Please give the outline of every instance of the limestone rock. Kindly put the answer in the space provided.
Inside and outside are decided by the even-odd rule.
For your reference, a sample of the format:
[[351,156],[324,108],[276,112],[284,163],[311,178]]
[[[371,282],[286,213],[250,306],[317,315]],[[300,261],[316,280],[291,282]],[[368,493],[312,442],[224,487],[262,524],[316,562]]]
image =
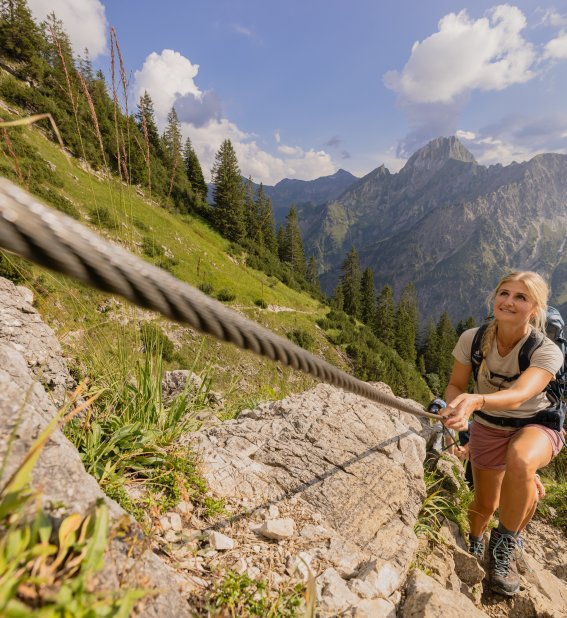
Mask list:
[[194,373],[188,370],[174,370],[165,372],[162,382],[162,393],[164,404],[166,405],[186,390],[190,393],[197,392],[202,386],[202,379]]
[[231,550],[234,548],[234,540],[228,536],[217,531],[209,531],[207,536],[210,546],[214,549],[218,551],[222,551]]
[[353,618],[396,618],[396,610],[394,604],[385,599],[380,598],[378,599],[367,599],[360,602],[356,607],[353,614]]
[[457,618],[479,618],[489,616],[476,607],[469,598],[459,592],[448,590],[438,583],[432,578],[417,570],[410,571],[406,592],[406,599],[399,613],[400,618]]
[[293,519],[289,518],[283,518],[279,519],[274,519],[266,520],[263,525],[259,529],[260,533],[267,538],[275,540],[281,540],[293,536],[295,529],[295,524]]
[[322,608],[326,610],[337,612],[343,611],[358,604],[359,600],[358,596],[351,592],[346,583],[337,572],[334,568],[327,568],[316,580],[317,587]]

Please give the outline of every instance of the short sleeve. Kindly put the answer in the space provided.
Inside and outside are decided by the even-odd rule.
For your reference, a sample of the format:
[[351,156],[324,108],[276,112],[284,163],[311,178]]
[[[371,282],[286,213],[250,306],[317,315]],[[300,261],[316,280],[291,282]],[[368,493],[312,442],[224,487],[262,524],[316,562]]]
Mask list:
[[479,328],[467,329],[462,333],[452,353],[454,358],[460,363],[464,365],[471,365],[471,353],[472,343],[475,335]]
[[564,360],[563,355],[559,347],[552,341],[546,337],[542,345],[534,351],[530,360],[530,366],[541,368],[554,375],[558,372],[562,365]]

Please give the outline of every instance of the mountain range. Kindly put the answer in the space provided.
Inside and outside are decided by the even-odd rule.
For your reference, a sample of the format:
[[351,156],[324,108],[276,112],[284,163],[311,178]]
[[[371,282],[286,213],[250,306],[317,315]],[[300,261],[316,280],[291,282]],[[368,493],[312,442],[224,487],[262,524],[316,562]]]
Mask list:
[[[487,314],[486,298],[502,274],[512,269],[537,270],[551,282],[552,302],[567,314],[567,253],[565,249],[567,228],[567,154],[542,154],[520,164],[481,166],[456,137],[440,137],[430,142],[412,155],[397,174],[381,166],[359,179],[342,170],[331,176],[308,182],[287,179],[265,190],[272,199],[281,220],[293,202],[297,205],[306,253],[317,257],[323,289],[332,291],[340,275],[341,263],[353,245],[360,255],[362,268],[372,267],[378,288],[387,283],[393,286],[397,296],[409,281],[416,285],[422,317],[437,317],[446,310],[455,321],[472,314],[479,320]],[[326,191],[336,194],[323,201]]]

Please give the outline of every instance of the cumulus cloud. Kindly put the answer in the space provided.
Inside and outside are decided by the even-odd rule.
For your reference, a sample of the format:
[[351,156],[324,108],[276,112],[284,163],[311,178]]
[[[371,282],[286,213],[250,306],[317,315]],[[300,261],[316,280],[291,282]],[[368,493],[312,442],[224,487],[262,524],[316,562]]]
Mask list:
[[147,57],[141,70],[135,72],[134,76],[135,82],[134,89],[137,101],[143,95],[144,91],[148,91],[153,100],[157,123],[163,127],[168,114],[177,99],[190,95],[200,102],[203,93],[194,82],[199,70],[199,65],[195,64],[178,52],[166,48],[160,54],[153,52]]
[[28,0],[28,5],[34,17],[39,21],[44,20],[50,12],[55,12],[58,19],[62,20],[66,31],[70,38],[75,54],[82,54],[84,49],[88,48],[91,59],[103,54],[107,53],[107,41],[106,36],[107,24],[105,9],[100,0]]
[[328,153],[323,150],[319,151],[282,144],[279,129],[274,132],[278,152],[286,156],[279,157],[262,149],[252,134],[243,131],[236,125],[222,115],[222,106],[219,97],[212,91],[203,92],[195,82],[199,71],[199,65],[193,63],[178,52],[164,49],[160,54],[154,52],[147,57],[141,69],[134,74],[135,82],[133,88],[137,100],[146,90],[152,98],[158,126],[164,129],[169,111],[175,106],[181,125],[183,136],[189,137],[201,163],[205,175],[209,180],[216,153],[224,139],[230,139],[237,155],[242,174],[267,184],[274,184],[285,177],[309,180],[334,173],[337,167]]
[[203,126],[213,119],[220,120],[222,116],[222,109],[221,102],[217,94],[213,91],[205,91],[199,98],[192,93],[176,98],[175,105],[179,120],[190,123],[197,127]]
[[558,36],[551,40],[546,44],[544,54],[544,58],[553,59],[567,59],[567,31],[561,31]]
[[487,16],[476,20],[471,19],[465,10],[447,15],[439,21],[438,31],[423,41],[413,44],[410,58],[401,72],[393,71],[387,72],[384,77],[385,86],[397,92],[404,100],[417,103],[452,103],[461,95],[475,89],[488,90],[501,90],[513,84],[527,81],[535,75],[532,69],[536,56],[533,46],[520,35],[526,24],[526,20],[522,12],[515,6],[501,5],[489,10]]

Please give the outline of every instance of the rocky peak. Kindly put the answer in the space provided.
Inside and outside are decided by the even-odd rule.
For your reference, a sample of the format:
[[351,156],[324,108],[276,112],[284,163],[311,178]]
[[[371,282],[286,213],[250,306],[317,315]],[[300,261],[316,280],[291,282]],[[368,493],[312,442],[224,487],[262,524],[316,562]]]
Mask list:
[[450,137],[440,137],[433,140],[417,151],[409,158],[401,173],[421,173],[426,172],[433,173],[441,168],[447,161],[451,159],[468,163],[477,163],[474,157],[454,135]]

